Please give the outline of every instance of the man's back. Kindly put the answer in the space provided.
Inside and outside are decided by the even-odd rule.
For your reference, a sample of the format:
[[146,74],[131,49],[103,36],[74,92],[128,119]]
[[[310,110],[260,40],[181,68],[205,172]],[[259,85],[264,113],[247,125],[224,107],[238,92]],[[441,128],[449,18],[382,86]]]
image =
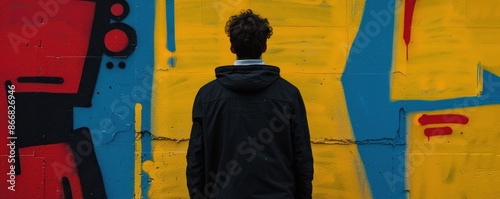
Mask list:
[[207,84],[200,89],[194,103],[193,112],[193,126],[188,153],[188,166],[187,170],[188,186],[191,198],[310,198],[312,189],[311,184],[313,172],[313,163],[305,109],[299,90],[294,86],[279,76],[279,68],[265,65],[253,65],[249,66],[228,66],[216,68],[217,79]]

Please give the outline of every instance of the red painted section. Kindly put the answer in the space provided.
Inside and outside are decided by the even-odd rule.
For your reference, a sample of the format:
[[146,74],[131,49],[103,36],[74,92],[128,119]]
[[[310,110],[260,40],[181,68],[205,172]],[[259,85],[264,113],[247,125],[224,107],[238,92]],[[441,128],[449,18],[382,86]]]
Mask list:
[[[17,88],[17,92],[77,93],[83,67],[89,44],[89,40],[95,9],[95,2],[85,1],[69,1],[43,0],[39,1],[27,0],[3,0],[0,9],[0,41],[1,51],[0,56],[2,71],[0,75],[0,83],[10,79]],[[43,76],[60,77],[64,78],[64,84],[20,83],[15,80],[23,76]]]
[[463,115],[455,114],[445,114],[431,115],[423,114],[418,120],[418,121],[421,125],[436,124],[451,123],[462,124],[466,124],[469,122],[469,118]]
[[404,29],[403,36],[406,46],[406,56],[408,60],[408,46],[410,42],[411,36],[411,31],[412,21],[416,0],[406,0],[405,3],[404,22]]
[[428,138],[429,141],[431,136],[446,135],[451,135],[452,133],[452,129],[450,127],[446,126],[446,127],[426,128],[424,131],[424,133]]
[[124,8],[123,5],[119,3],[116,3],[111,6],[111,10],[110,10],[112,14],[113,15],[117,17],[121,16],[121,14],[122,16],[124,12]]
[[128,45],[129,41],[127,34],[122,30],[118,29],[113,29],[106,33],[104,42],[107,49],[112,52],[120,52],[124,50]]
[[[7,185],[5,181],[0,182],[2,198],[22,199],[29,198],[64,198],[64,194],[63,187],[61,182],[63,177],[68,178],[70,184],[72,195],[74,199],[79,199],[83,198],[82,194],[80,181],[76,167],[76,160],[68,145],[63,143],[58,144],[54,144],[21,148],[18,155],[20,155],[21,167],[26,168],[22,170],[21,175],[16,175],[15,182],[16,191],[7,191]],[[0,161],[0,165],[6,163],[6,161]],[[3,168],[2,170],[3,175],[5,175]]]
[[[8,140],[8,106],[5,82],[10,80],[15,86],[15,93],[53,93],[58,94],[77,93],[82,79],[82,73],[89,46],[96,3],[91,1],[67,0],[63,1],[55,0],[3,0],[0,9],[0,69],[0,139],[0,198],[64,198],[63,179],[68,179],[72,198],[83,198],[82,186],[77,169],[76,160],[67,143],[60,143],[26,146],[22,146],[22,139]],[[37,114],[41,120],[49,122],[63,119],[49,113],[29,112],[18,111],[23,107],[18,103],[22,101],[18,97],[16,104],[15,120],[17,124],[22,116]],[[16,80],[20,77],[55,77],[64,79],[60,84],[38,82],[21,83]],[[15,178],[15,192],[7,189],[11,185],[6,179],[11,178]],[[17,175],[5,175],[10,172],[13,165],[21,172]],[[31,133],[27,135],[16,131],[18,137],[30,137]],[[18,159],[10,162],[9,154],[14,154]],[[73,129],[68,129],[67,132],[59,132],[62,138]],[[7,144],[15,142],[15,151]],[[34,126],[30,126],[33,131],[41,132]],[[60,107],[54,107],[49,110],[55,110]],[[37,103],[35,98],[33,103]]]

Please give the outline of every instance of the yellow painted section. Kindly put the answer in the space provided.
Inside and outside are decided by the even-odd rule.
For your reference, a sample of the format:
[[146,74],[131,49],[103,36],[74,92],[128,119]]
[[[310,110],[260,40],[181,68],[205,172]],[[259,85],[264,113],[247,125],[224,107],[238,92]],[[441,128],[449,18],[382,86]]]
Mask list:
[[142,104],[138,103],[136,103],[135,106],[135,123],[134,128],[135,126],[135,132],[139,133],[139,132],[143,131],[141,130],[142,124]]
[[403,39],[403,28],[404,0],[399,10],[396,14],[395,25],[395,38],[393,76],[391,84],[391,98],[395,100],[417,99],[428,100],[436,100],[478,95],[482,91],[477,66],[480,61],[484,68],[496,74],[500,74],[500,59],[498,59],[498,47],[500,39],[500,13],[494,8],[500,8],[500,2],[493,0],[476,1],[468,0],[417,0],[413,17],[411,36],[411,41],[408,47],[408,57],[406,57],[406,46]]
[[134,199],[140,199],[142,194],[141,182],[142,164],[142,144],[141,140],[142,112],[142,104],[138,103],[136,104],[135,105],[135,130],[136,134],[135,139],[135,148],[134,153],[135,151],[134,166]]
[[187,142],[161,141],[154,141],[152,149],[154,154],[153,155],[154,161],[146,161],[143,166],[145,171],[148,173],[151,180],[150,188],[148,194],[150,198],[189,198],[185,176],[186,160],[186,156]]
[[[497,55],[500,38],[500,2],[493,0],[478,1],[466,0],[417,0],[412,24],[411,41],[408,47],[408,57],[406,57],[406,46],[403,39],[403,9],[396,14],[393,76],[391,83],[391,99],[396,100],[436,100],[480,95],[483,90],[482,69],[500,75],[500,60]],[[492,113],[500,112],[500,105],[489,105],[479,107],[461,108],[428,112],[413,113],[408,116],[407,183],[410,198],[494,198],[500,195],[498,187],[500,177],[497,166],[500,162],[500,149],[497,143],[500,137],[498,117],[493,117]],[[462,114],[471,119],[467,125],[453,124],[436,124],[421,126],[417,120],[423,114]],[[429,139],[424,134],[424,128],[449,126],[454,130],[451,135],[434,136]],[[401,2],[402,9],[405,1]]]
[[[500,104],[476,107],[425,112],[425,114],[460,114],[469,117],[469,123],[465,125],[457,124],[435,124],[422,126],[418,122],[418,118],[424,113],[416,113],[408,116],[409,129],[408,140],[407,176],[410,198],[497,198],[500,194],[498,186],[500,182],[500,174],[497,167],[500,163],[500,149],[497,144],[500,138],[498,117],[492,117],[492,113],[500,113]],[[428,139],[424,134],[424,129],[430,127],[440,127],[449,125],[453,131],[451,135],[433,136]]]
[[[229,17],[249,7],[269,20],[274,29],[274,34],[268,42],[268,50],[262,57],[267,64],[280,66],[283,77],[291,82],[301,90],[306,105],[313,144],[313,153],[315,160],[315,178],[313,182],[313,198],[371,198],[370,186],[367,181],[363,165],[360,159],[356,145],[339,145],[336,140],[354,140],[340,78],[344,69],[348,52],[359,26],[364,7],[364,1],[344,0],[326,0],[303,1],[295,0],[279,1],[275,0],[231,1],[207,1],[191,0],[175,1],[176,52],[168,52],[166,41],[165,1],[157,0],[156,5],[155,34],[155,67],[152,106],[152,152],[153,160],[144,162],[142,167],[150,176],[151,182],[148,194],[150,198],[188,198],[185,175],[187,142],[190,134],[192,104],[197,91],[201,86],[215,78],[214,70],[217,66],[232,64],[236,56],[229,51],[229,39],[224,32],[224,25]],[[169,56],[177,61],[174,67],[168,65]]]

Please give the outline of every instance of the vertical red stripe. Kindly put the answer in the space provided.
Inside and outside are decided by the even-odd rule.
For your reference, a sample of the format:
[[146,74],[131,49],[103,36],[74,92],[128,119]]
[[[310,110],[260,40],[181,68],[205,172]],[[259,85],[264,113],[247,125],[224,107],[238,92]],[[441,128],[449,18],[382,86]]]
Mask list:
[[408,46],[410,42],[411,34],[411,28],[413,15],[415,6],[416,0],[406,0],[405,3],[404,22],[404,29],[403,36],[406,46],[406,57],[408,61]]

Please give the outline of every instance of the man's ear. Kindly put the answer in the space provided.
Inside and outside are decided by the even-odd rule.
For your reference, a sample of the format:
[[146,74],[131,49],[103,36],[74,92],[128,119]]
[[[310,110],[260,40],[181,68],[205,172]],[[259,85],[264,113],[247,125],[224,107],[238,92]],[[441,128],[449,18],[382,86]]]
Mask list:
[[230,49],[233,54],[236,54],[236,52],[232,46],[231,45]]

